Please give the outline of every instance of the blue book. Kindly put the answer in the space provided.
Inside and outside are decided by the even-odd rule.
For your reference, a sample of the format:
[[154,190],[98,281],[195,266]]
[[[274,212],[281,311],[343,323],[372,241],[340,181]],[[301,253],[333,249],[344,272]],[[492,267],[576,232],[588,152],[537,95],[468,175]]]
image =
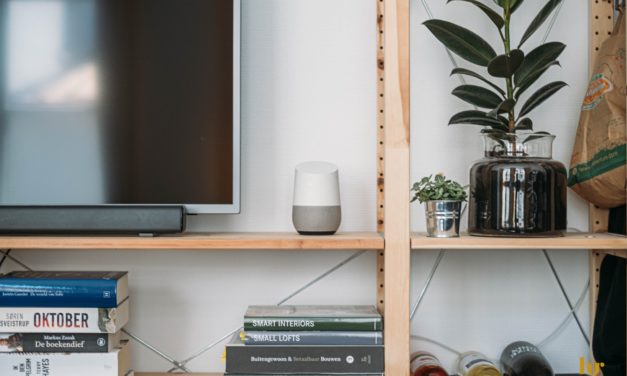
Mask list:
[[128,272],[105,272],[27,271],[17,271],[0,275],[0,307],[66,307],[95,308],[115,308],[128,297]]

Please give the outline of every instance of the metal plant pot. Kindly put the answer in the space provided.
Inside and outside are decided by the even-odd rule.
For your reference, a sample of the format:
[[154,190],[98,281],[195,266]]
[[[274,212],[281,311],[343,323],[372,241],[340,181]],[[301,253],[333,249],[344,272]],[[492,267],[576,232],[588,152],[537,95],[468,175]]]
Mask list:
[[445,238],[454,237],[459,237],[459,227],[462,210],[462,201],[442,200],[433,200],[425,202],[425,208],[427,231],[429,237]]

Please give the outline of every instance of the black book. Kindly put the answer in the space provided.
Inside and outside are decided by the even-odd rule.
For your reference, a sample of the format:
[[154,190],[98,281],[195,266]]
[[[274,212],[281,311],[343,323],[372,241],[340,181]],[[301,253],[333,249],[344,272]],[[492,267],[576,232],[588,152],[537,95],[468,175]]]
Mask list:
[[236,374],[283,374],[288,373],[292,374],[307,373],[329,374],[336,373],[384,373],[384,347],[380,345],[310,345],[303,346],[292,345],[246,346],[241,339],[239,333],[234,335],[226,350],[226,372]]

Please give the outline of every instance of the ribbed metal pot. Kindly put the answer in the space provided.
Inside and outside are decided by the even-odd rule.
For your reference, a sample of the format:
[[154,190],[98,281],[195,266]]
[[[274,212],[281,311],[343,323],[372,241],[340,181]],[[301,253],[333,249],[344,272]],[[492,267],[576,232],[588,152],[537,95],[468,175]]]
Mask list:
[[459,228],[462,209],[462,201],[441,200],[425,201],[425,208],[427,231],[429,237],[447,238],[452,237],[459,237]]

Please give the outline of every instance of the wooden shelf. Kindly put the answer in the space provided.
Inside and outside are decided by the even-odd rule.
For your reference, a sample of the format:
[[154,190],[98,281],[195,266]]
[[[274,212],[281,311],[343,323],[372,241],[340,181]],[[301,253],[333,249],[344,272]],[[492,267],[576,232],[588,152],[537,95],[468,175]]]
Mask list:
[[483,237],[464,235],[458,238],[430,238],[423,234],[417,233],[413,233],[411,241],[412,249],[596,249],[601,249],[605,250],[614,249],[627,250],[627,238],[621,235],[594,233],[596,234],[582,233],[570,233],[563,237],[545,238],[509,238]]
[[0,236],[0,249],[154,249],[213,250],[229,249],[264,250],[272,249],[281,250],[309,249],[314,250],[365,249],[380,250],[384,248],[384,240],[380,234],[374,232],[370,233],[340,233],[328,236],[305,236],[294,233],[230,233],[190,234],[149,237],[131,236]]

